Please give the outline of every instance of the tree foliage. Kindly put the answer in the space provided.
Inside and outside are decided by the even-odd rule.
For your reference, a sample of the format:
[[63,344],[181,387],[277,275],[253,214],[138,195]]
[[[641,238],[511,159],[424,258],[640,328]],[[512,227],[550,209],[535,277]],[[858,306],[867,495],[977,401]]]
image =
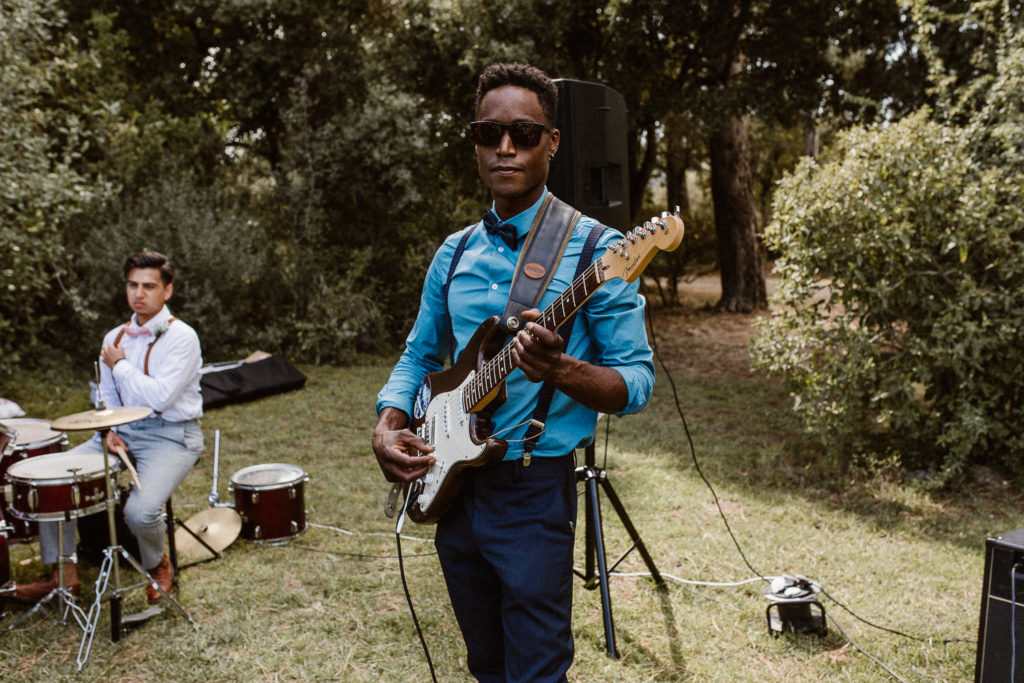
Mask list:
[[[487,198],[464,133],[471,116],[476,75],[487,62],[512,59],[533,62],[555,76],[607,83],[626,97],[629,119],[631,197],[635,219],[680,202],[703,247],[713,242],[710,194],[709,143],[726,116],[756,123],[754,130],[800,129],[810,118],[848,123],[879,112],[883,99],[896,109],[922,97],[909,77],[919,59],[909,49],[892,58],[911,21],[894,0],[776,3],[759,0],[683,3],[665,0],[513,0],[497,5],[472,0],[224,1],[19,0],[2,6],[16,21],[5,22],[4,62],[3,132],[4,178],[17,178],[23,191],[4,199],[4,288],[0,308],[7,330],[19,330],[23,358],[38,358],[55,345],[82,360],[96,351],[85,339],[124,316],[119,291],[110,292],[121,260],[141,243],[168,252],[189,275],[189,288],[178,287],[175,308],[201,327],[207,358],[218,361],[256,346],[304,360],[335,363],[400,340],[415,312],[423,271],[442,236],[478,218]],[[795,155],[780,154],[751,168],[760,193]],[[677,253],[660,270],[673,286],[693,264]],[[757,205],[742,213],[746,240],[756,245]],[[53,323],[57,341],[40,340],[34,332]],[[667,186],[654,207],[650,186]],[[19,361],[6,352],[0,361],[3,370]],[[702,186],[691,194],[686,178]]]
[[83,211],[89,202],[107,195],[111,185],[91,175],[81,162],[94,142],[94,131],[87,126],[86,116],[67,106],[66,97],[75,87],[75,71],[90,58],[62,35],[65,18],[57,2],[39,0],[16,0],[0,4],[0,119],[0,319],[0,373],[25,361],[24,350],[35,345],[46,346],[53,340],[44,334],[54,327],[56,314],[50,303],[60,290],[65,254],[62,225]]
[[755,350],[763,367],[784,373],[807,426],[825,439],[829,453],[845,457],[860,455],[875,460],[893,456],[937,474],[935,481],[950,481],[972,463],[998,463],[1024,477],[1024,355],[1024,249],[1024,119],[1020,97],[1024,60],[1020,26],[1009,22],[983,96],[976,99],[978,83],[971,82],[970,99],[985,103],[963,122],[963,94],[943,98],[959,105],[933,113],[926,109],[893,125],[846,132],[824,163],[805,162],[783,182],[775,196],[775,219],[767,233],[770,246],[783,254],[776,265],[780,275],[775,314],[763,322]]

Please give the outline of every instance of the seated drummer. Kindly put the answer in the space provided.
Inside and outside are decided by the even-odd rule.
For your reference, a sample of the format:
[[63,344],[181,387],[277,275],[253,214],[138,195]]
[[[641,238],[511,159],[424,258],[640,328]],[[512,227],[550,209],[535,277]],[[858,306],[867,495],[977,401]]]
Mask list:
[[[133,312],[131,320],[107,333],[102,344],[100,391],[106,406],[143,406],[155,411],[148,418],[107,430],[106,443],[111,456],[121,447],[134,458],[140,488],[133,487],[124,508],[125,522],[138,541],[141,564],[166,593],[172,588],[173,570],[165,550],[166,527],[161,514],[168,499],[198,459],[204,445],[200,422],[202,407],[199,370],[202,364],[199,338],[191,326],[172,317],[166,305],[172,294],[174,269],[167,257],[155,252],[143,252],[130,257],[124,264],[127,300]],[[58,522],[40,522],[40,557],[45,564],[58,562]],[[57,568],[49,577],[16,587],[16,596],[26,600],[38,600],[57,586]],[[74,520],[64,525],[64,556],[74,556],[77,527]],[[75,594],[81,589],[74,561],[65,564],[65,586]],[[71,451],[102,453],[101,432]],[[163,596],[151,585],[146,586],[149,602],[158,602]]]

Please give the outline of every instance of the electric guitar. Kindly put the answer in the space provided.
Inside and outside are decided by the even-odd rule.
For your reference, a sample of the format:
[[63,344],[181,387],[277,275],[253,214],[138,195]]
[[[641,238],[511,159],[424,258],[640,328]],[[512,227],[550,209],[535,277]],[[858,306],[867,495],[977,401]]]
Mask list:
[[[507,399],[505,379],[515,368],[506,332],[499,324],[499,316],[493,316],[480,325],[453,366],[445,370],[429,374],[416,395],[411,428],[434,448],[435,463],[422,478],[407,486],[400,483],[394,485],[385,508],[386,514],[393,516],[398,493],[404,488],[408,500],[406,513],[414,522],[425,524],[435,523],[450,506],[462,486],[460,473],[468,468],[483,466],[502,459],[507,450],[507,441],[491,437],[490,415]],[[681,243],[684,232],[683,221],[676,215],[666,213],[633,229],[595,261],[534,321],[547,329],[555,330],[577,311],[598,288],[614,277],[633,282],[659,251],[673,251]]]

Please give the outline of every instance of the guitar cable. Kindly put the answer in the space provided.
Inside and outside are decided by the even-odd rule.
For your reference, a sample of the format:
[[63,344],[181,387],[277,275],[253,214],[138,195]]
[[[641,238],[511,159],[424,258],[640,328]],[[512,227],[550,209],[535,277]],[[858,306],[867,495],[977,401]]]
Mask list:
[[416,614],[407,581],[405,572],[401,542],[401,531],[409,505],[417,499],[419,494],[418,490],[413,491],[414,487],[409,486],[410,493],[406,496],[401,511],[396,520],[395,534],[400,573],[403,589],[414,625],[425,655],[433,683],[437,683],[436,675],[425,637]]

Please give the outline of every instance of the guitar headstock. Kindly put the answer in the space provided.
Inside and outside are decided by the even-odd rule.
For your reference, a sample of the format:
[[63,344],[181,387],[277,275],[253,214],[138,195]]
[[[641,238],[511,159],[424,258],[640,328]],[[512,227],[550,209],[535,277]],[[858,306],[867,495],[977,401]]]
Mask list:
[[684,233],[684,223],[678,215],[666,212],[660,217],[653,217],[642,225],[635,227],[627,233],[623,239],[610,246],[601,259],[605,278],[618,277],[630,282],[635,280],[659,251],[674,251],[682,241]]

